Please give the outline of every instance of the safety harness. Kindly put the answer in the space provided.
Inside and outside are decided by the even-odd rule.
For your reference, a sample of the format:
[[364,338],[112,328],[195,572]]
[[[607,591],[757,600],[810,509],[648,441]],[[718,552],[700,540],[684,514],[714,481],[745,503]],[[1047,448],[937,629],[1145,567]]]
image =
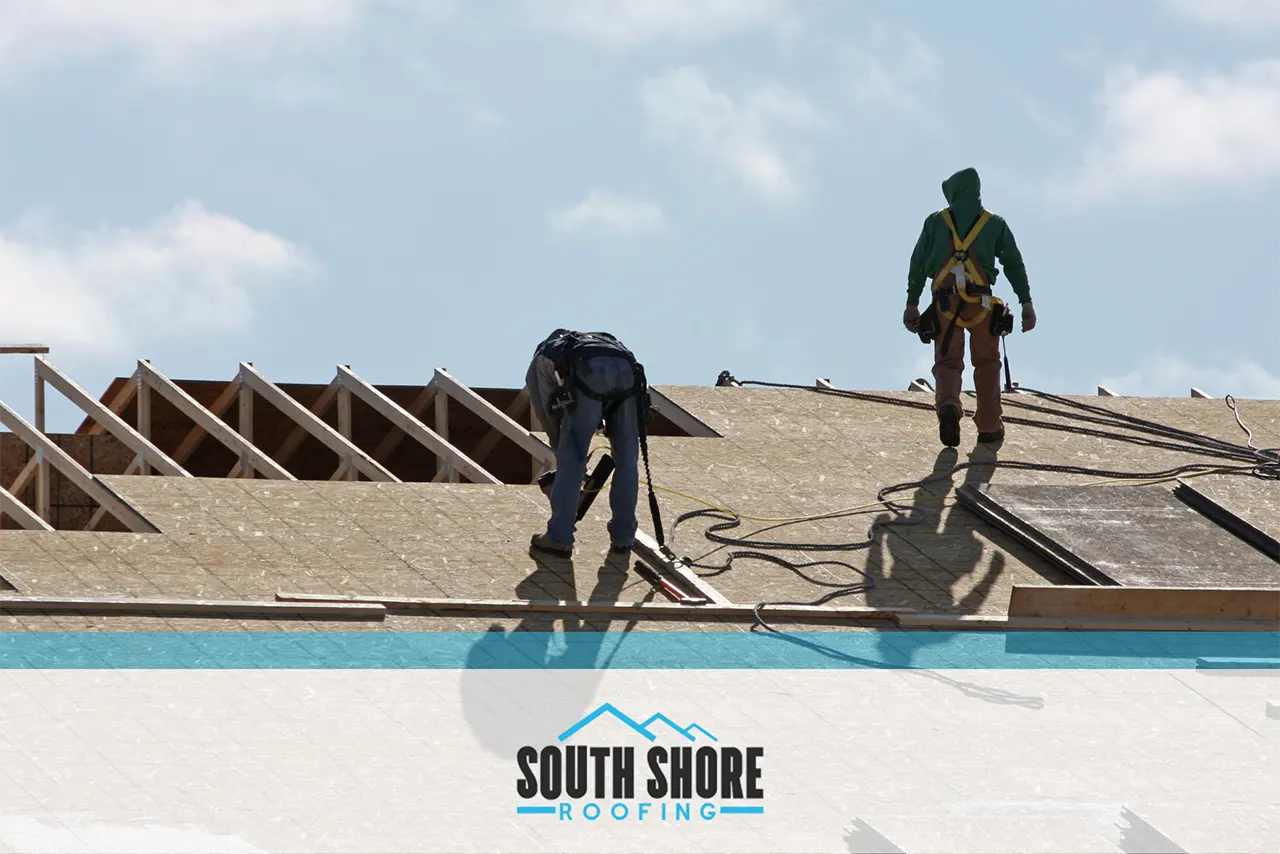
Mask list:
[[[994,296],[985,272],[970,253],[970,247],[991,217],[991,213],[984,208],[965,237],[961,239],[955,225],[951,210],[947,208],[939,211],[949,230],[952,240],[952,255],[933,278],[932,289],[933,301],[923,314],[919,336],[924,343],[930,343],[940,330],[939,315],[949,321],[942,343],[942,354],[947,352],[956,327],[971,328],[989,318],[992,335],[1003,336],[1012,331],[1013,314],[1002,300]],[[961,320],[959,316],[966,302],[972,304],[981,304],[981,310],[969,320]],[[952,296],[963,301],[950,311]]]
[[[545,354],[552,359],[560,385],[549,404],[552,411],[563,414],[571,413],[578,393],[603,404],[602,418],[597,430],[602,429],[612,438],[615,414],[625,401],[634,398],[636,402],[638,440],[645,470],[650,510],[659,546],[665,545],[659,509],[651,475],[646,429],[651,418],[652,405],[643,366],[636,359],[633,353],[614,336],[603,332],[575,332],[566,330],[550,344]],[[625,360],[631,367],[634,379],[631,388],[615,393],[602,395],[589,388],[581,378],[587,361],[600,356]]]

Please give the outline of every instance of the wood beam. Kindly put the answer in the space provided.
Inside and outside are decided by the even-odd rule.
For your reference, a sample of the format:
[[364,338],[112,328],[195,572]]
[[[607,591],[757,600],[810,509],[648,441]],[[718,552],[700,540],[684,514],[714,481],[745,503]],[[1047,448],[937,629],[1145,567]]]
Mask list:
[[[483,463],[501,440],[504,435],[492,426],[475,448],[473,458],[479,463]],[[511,405],[505,410],[504,414],[513,421],[527,409],[531,407],[531,396],[527,387],[521,390]],[[531,421],[537,420],[531,417]]]
[[6,405],[0,401],[0,421],[40,454],[72,483],[86,493],[91,499],[104,506],[130,530],[136,533],[159,533],[157,529],[132,507],[104,485],[52,441]]
[[30,458],[9,487],[7,490],[16,496],[21,494],[26,487],[27,483],[36,472],[38,462],[37,458],[34,456]]
[[336,453],[340,459],[350,455],[356,468],[372,480],[387,482],[401,482],[398,478],[361,449],[345,438],[301,404],[267,379],[250,364],[243,361],[240,365],[240,374],[249,388]]
[[34,344],[0,344],[0,355],[9,354],[43,354],[47,353],[51,350],[48,345]]
[[[687,619],[710,618],[742,618],[754,620],[756,605],[720,604],[688,605],[657,601],[607,602],[513,600],[478,600],[447,598],[415,598],[335,595],[277,592],[276,599],[283,602],[314,602],[379,604],[391,611],[431,610],[494,613],[514,612],[527,613],[565,613],[639,617]],[[879,608],[847,606],[776,605],[764,608],[761,613],[772,619],[825,619],[858,620],[895,619],[897,615],[913,613],[911,609]]]
[[[394,425],[376,448],[373,455],[378,462],[384,463],[406,437],[404,431]],[[433,400],[436,393],[434,380],[427,384],[424,388],[405,410],[416,419],[420,419],[427,407]]]
[[1271,621],[1248,621],[1170,618],[1135,618],[1115,617],[1103,618],[1069,617],[1061,618],[939,614],[904,614],[897,615],[896,620],[903,629],[943,629],[964,630],[987,629],[1000,631],[1017,630],[1052,631],[1072,630],[1085,631],[1165,631],[1169,632],[1200,631],[1220,632],[1235,631],[1275,631],[1275,623]]
[[155,390],[206,433],[219,441],[246,461],[249,468],[255,469],[268,478],[295,481],[297,479],[250,441],[233,430],[224,422],[203,406],[169,378],[158,371],[143,359],[138,365],[138,372],[145,388]]
[[116,414],[86,392],[77,384],[42,357],[36,357],[36,369],[41,378],[55,388],[89,415],[97,420],[114,436],[137,453],[142,464],[149,463],[162,473],[169,476],[192,477],[189,473],[176,462],[126,423]]
[[[137,376],[135,372],[106,404],[107,408],[118,415],[122,412],[135,397],[138,391]],[[95,421],[89,425],[87,435],[102,435],[105,431],[105,427],[99,422]]]
[[[310,433],[299,424],[293,430],[274,455],[275,459],[282,465],[286,464]],[[329,407],[335,400],[339,386],[336,376],[322,392],[310,408],[310,412],[321,419]]]
[[[352,439],[352,401],[351,390],[340,382],[339,390],[337,395],[338,433],[350,443]],[[359,480],[359,474],[354,465],[352,456],[348,455],[342,461],[339,468],[338,474],[353,482]]]
[[[37,514],[47,522],[52,518],[51,510],[52,498],[50,484],[50,471],[49,462],[42,448],[28,442],[34,449],[37,469],[35,494]],[[35,428],[41,436],[45,436],[46,408],[46,385],[37,367],[35,372],[34,405]]]
[[1101,618],[1105,617],[1252,620],[1267,620],[1280,624],[1280,589],[1227,588],[1105,587],[1087,585],[1019,586],[1013,587],[1009,608],[1009,617],[1076,618]]
[[[435,419],[435,431],[444,442],[448,443],[450,434],[449,425],[449,397],[445,394],[437,394],[434,399]],[[456,483],[456,472],[448,459],[442,455],[436,455],[436,475],[433,479],[433,482],[447,481]]]
[[[184,464],[206,435],[205,429],[197,424],[186,435],[173,455],[174,459],[180,464]],[[212,405],[207,410],[220,420],[238,396],[239,388],[238,382],[234,380],[229,382]]]
[[238,617],[287,618],[340,618],[382,620],[387,610],[378,604],[337,602],[291,602],[234,600],[230,601],[147,598],[81,598],[38,596],[0,596],[0,612],[17,613],[31,612],[64,613],[69,612],[97,615],[123,615],[173,617],[193,617],[217,615]]
[[27,530],[54,531],[53,527],[8,491],[0,486],[0,514],[7,515]]
[[[358,376],[346,366],[338,366],[338,378],[347,394],[353,394],[399,428],[408,436],[433,453],[437,459],[446,461],[446,468],[455,479],[458,474],[464,475],[473,483],[501,484],[502,482],[448,442],[446,437],[429,428],[384,394]],[[446,399],[442,394],[436,400]]]
[[436,368],[435,379],[438,391],[453,398],[501,432],[534,457],[545,464],[555,466],[555,455],[550,446],[528,431],[444,370]]
[[[238,396],[238,419],[237,423],[238,433],[247,441],[252,443],[254,438],[254,393],[241,374]],[[238,461],[235,473],[237,477],[251,475],[247,460],[242,456]]]
[[[151,441],[151,388],[144,383],[139,382],[137,388],[137,416],[138,432],[146,441]],[[151,466],[144,458],[140,463],[140,475],[151,475]]]

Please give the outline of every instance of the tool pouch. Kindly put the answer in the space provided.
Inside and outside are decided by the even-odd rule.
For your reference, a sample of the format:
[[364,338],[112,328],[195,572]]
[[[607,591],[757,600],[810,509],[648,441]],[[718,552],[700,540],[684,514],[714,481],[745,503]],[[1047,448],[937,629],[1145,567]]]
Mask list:
[[922,343],[928,344],[934,341],[941,330],[940,317],[935,299],[921,314],[918,324],[918,336]]
[[1014,317],[1012,310],[1007,304],[1002,301],[991,306],[989,322],[990,333],[995,337],[1009,334],[1013,331]]

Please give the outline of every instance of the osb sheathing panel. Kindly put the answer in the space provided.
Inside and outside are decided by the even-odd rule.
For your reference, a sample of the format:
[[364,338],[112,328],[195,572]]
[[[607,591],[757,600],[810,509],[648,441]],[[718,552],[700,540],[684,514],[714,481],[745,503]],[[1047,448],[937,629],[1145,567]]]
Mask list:
[[[16,585],[67,594],[91,590],[129,594],[270,598],[278,590],[472,598],[640,598],[651,591],[631,573],[623,580],[606,556],[608,497],[601,496],[580,528],[578,556],[571,562],[529,557],[528,537],[545,523],[547,504],[535,487],[434,484],[304,483],[132,477],[105,480],[166,533],[158,536],[76,534],[5,534],[6,561]],[[799,545],[787,555],[801,561],[842,560],[874,577],[876,588],[841,602],[962,613],[1004,613],[1013,585],[1068,582],[1027,550],[942,496],[964,482],[1088,483],[1099,478],[991,468],[992,451],[974,448],[971,421],[961,450],[939,449],[933,413],[804,392],[744,389],[672,388],[663,391],[727,437],[723,439],[652,438],[653,473],[659,485],[755,517],[772,519],[829,512],[873,503],[878,489],[948,471],[958,463],[977,463],[945,483],[899,493],[901,516],[873,506],[839,518],[782,527],[761,536]],[[1152,472],[1189,462],[1188,454],[1013,424],[997,458]],[[804,569],[811,582],[786,569],[744,558],[709,580],[734,602],[804,601],[859,579],[858,573],[833,563]],[[1103,399],[1109,408],[1235,441],[1244,438],[1222,401]],[[1280,446],[1280,402],[1241,402],[1258,446]],[[716,563],[727,555],[700,535],[709,519],[690,519],[675,531],[676,552]],[[545,616],[504,622],[445,616],[394,618],[380,628],[552,624]],[[1280,496],[1272,486],[1216,476],[1196,479],[1197,486],[1251,483],[1250,502],[1262,513],[1280,514]],[[704,506],[666,491],[661,498],[667,533],[679,514]],[[804,543],[849,543],[838,552],[804,550]],[[771,523],[748,520],[734,534],[747,534]],[[642,489],[638,515],[648,529],[647,506]],[[1168,488],[1097,484],[1096,489]],[[1008,404],[1006,413],[1044,418]],[[899,393],[891,397],[928,401],[924,394]],[[95,618],[84,625],[95,628],[115,618]],[[265,628],[260,621],[237,621],[248,628]],[[901,524],[873,528],[877,519]],[[26,626],[48,625],[28,616]]]

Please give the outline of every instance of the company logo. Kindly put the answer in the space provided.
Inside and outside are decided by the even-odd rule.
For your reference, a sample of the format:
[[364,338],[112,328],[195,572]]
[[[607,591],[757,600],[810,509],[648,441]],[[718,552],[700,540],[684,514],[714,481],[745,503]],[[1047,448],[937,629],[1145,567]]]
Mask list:
[[[554,816],[561,821],[585,820],[685,822],[708,821],[722,815],[763,814],[762,746],[724,746],[714,734],[694,721],[683,726],[659,712],[640,722],[606,702],[558,735],[556,743],[538,747],[526,744],[517,751],[517,793],[524,802],[516,807],[517,814]],[[594,724],[593,735],[606,735],[601,725],[612,719],[623,727],[612,726],[612,742],[634,742],[637,736],[645,742],[638,750],[635,744],[592,742],[583,732]]]

